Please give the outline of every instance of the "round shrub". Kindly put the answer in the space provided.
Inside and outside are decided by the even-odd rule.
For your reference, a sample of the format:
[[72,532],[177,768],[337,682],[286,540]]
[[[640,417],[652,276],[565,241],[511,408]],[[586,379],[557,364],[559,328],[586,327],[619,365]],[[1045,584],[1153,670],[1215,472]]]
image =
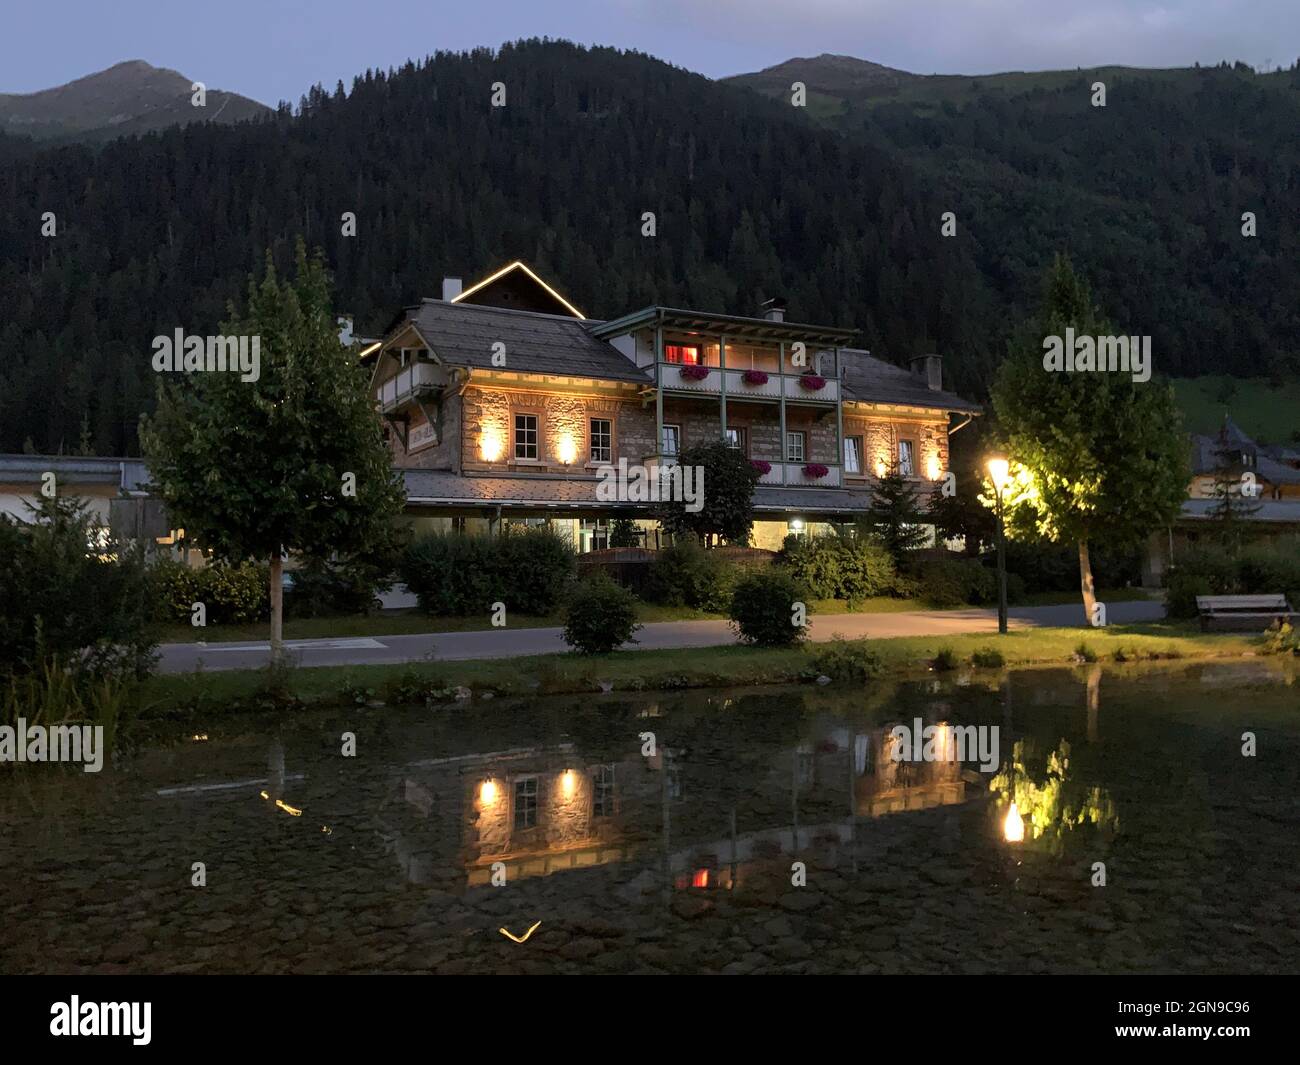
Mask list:
[[[929,604],[938,607],[949,607],[963,605],[985,605],[998,600],[998,577],[996,571],[985,566],[975,559],[941,559],[920,563],[917,574],[921,597]],[[1011,583],[1009,578],[1008,589],[1010,599]]]
[[612,652],[630,640],[640,627],[636,621],[636,600],[632,593],[616,583],[606,574],[598,572],[578,584],[570,594],[562,637],[568,645],[581,654],[604,654]]
[[807,593],[791,574],[777,567],[749,572],[739,579],[734,590],[729,613],[734,629],[743,641],[761,646],[778,647],[791,646],[801,641],[807,633],[807,623],[796,624],[795,603],[802,603],[807,614]]

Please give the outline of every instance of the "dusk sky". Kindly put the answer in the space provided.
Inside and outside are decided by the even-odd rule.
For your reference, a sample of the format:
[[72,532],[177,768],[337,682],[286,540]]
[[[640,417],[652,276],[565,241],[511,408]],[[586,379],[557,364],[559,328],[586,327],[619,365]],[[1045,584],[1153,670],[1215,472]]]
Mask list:
[[1257,67],[1292,64],[1300,54],[1300,2],[1292,0],[1090,0],[616,0],[478,0],[456,3],[421,0],[225,0],[208,3],[178,3],[173,0],[43,0],[33,3],[5,0],[5,32],[0,39],[0,92],[29,92],[56,85],[124,60],[140,59],[270,104],[298,98],[315,81],[331,87],[368,67],[386,68],[438,50],[500,45],[503,41],[538,35],[640,50],[713,77],[752,71],[794,56],[843,53],[920,73],[988,73],[1002,70],[1068,68],[1109,63],[1154,67],[1241,60]]

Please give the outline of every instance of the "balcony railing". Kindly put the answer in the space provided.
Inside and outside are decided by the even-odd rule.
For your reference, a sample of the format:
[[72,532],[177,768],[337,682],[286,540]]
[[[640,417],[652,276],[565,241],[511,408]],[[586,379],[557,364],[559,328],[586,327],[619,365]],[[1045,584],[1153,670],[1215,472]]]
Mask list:
[[787,401],[836,403],[840,398],[838,381],[829,377],[823,378],[825,383],[821,389],[810,389],[801,382],[804,375],[767,372],[767,380],[762,383],[749,383],[745,381],[746,370],[730,369],[723,371],[716,366],[708,367],[708,375],[699,381],[681,375],[682,363],[660,363],[660,380],[663,388],[706,395],[720,395],[725,371],[727,397],[744,398],[748,397],[777,399],[784,395]]
[[770,471],[760,476],[759,485],[768,486],[839,488],[842,484],[841,470],[839,466],[826,464],[828,472],[820,478],[811,478],[804,474],[804,467],[809,463],[791,462],[772,462]]
[[437,367],[428,363],[416,363],[380,385],[377,394],[377,402],[381,409],[390,410],[421,390],[438,387],[439,383]]

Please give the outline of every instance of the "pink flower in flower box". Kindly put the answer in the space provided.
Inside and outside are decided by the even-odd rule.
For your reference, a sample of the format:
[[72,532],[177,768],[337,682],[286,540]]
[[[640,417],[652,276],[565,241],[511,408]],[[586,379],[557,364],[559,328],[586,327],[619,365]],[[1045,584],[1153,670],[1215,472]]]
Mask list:
[[688,365],[683,365],[680,370],[680,376],[684,379],[695,381],[702,381],[708,377],[709,373],[709,367],[696,364],[690,364]]
[[812,391],[820,391],[825,387],[826,379],[819,375],[811,373],[806,373],[801,375],[800,380],[800,384],[804,389]]
[[828,466],[818,463],[807,463],[802,470],[804,476],[810,479],[820,479],[826,477],[830,472]]
[[743,382],[749,385],[764,385],[768,383],[769,377],[767,373],[760,370],[755,370],[751,369],[746,371],[743,375]]
[[772,466],[770,462],[759,459],[755,459],[750,461],[751,466],[761,475],[766,475],[771,472]]

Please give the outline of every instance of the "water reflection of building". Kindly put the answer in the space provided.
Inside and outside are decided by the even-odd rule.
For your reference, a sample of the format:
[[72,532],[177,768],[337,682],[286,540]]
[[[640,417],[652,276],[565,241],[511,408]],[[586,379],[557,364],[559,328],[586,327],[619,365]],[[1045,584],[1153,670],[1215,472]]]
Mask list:
[[941,760],[927,761],[900,760],[895,757],[900,741],[892,732],[891,725],[853,736],[855,777],[854,790],[854,811],[858,816],[869,817],[965,802],[967,784],[962,763],[954,757],[950,726],[940,723],[936,728],[935,749],[946,756]]
[[569,743],[417,761],[405,766],[381,818],[381,833],[412,882],[443,880],[463,888],[490,884],[503,865],[507,882],[642,858],[673,882],[696,886],[731,886],[747,863],[853,843],[855,821],[964,802],[972,775],[959,761],[895,761],[890,725],[859,731],[837,720],[814,724],[803,743],[747,752],[739,759],[706,758],[700,751],[679,752],[660,746],[657,757],[641,757],[638,747],[621,760],[593,761]]

